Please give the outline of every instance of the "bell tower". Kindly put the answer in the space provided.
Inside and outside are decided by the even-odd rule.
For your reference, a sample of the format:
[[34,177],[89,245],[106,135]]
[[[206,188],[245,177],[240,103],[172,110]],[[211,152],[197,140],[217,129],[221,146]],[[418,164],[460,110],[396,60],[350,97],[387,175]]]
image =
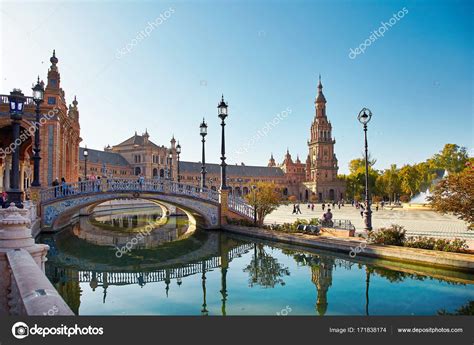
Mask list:
[[321,76],[319,76],[317,95],[315,101],[315,115],[311,126],[310,135],[310,140],[308,141],[309,153],[306,167],[310,169],[307,172],[307,179],[312,182],[327,182],[336,180],[338,171],[337,160],[334,151],[335,140],[332,136],[332,126],[330,121],[328,121],[326,113],[326,100],[322,90]]

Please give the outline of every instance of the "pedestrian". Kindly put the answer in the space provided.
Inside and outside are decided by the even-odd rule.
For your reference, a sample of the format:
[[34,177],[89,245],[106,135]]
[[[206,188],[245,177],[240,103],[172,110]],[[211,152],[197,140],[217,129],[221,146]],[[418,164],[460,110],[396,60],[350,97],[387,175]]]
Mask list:
[[63,196],[67,195],[68,191],[68,187],[66,181],[64,177],[62,177],[61,180],[61,192]]
[[376,211],[378,211],[379,207],[379,203],[377,203],[376,206]]
[[311,204],[311,211],[314,211],[314,204]]
[[324,212],[325,208],[325,203],[323,203],[322,205],[322,209]]
[[7,206],[7,194],[4,190],[0,195],[0,207],[2,208],[6,208]]
[[338,202],[338,209],[342,208],[341,207],[341,202]]
[[296,209],[296,205],[294,203],[293,207],[293,211],[292,214],[296,214],[297,213]]
[[363,205],[361,203],[359,206],[361,211],[360,212],[361,217],[363,217],[364,210],[365,210]]
[[298,213],[301,214],[302,214],[300,207],[300,206],[298,203],[296,206],[297,215]]

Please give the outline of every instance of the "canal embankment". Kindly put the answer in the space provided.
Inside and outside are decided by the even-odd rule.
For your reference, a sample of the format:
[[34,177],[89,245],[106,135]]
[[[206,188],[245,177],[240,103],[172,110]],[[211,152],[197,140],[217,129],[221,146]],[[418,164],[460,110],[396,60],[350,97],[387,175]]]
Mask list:
[[474,272],[474,255],[470,254],[455,253],[395,246],[368,244],[361,238],[346,238],[326,236],[318,236],[299,233],[288,233],[254,227],[248,227],[227,224],[222,226],[223,230],[237,234],[263,239],[330,251],[344,253],[350,256],[353,252],[358,256],[384,259],[393,261],[414,263],[418,264],[451,269],[467,272]]

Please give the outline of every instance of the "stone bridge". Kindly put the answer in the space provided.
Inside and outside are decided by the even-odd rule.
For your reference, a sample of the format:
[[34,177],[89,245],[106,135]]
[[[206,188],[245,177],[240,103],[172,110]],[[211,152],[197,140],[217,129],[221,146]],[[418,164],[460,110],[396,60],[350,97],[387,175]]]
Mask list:
[[73,216],[81,214],[90,214],[91,210],[99,204],[109,200],[125,198],[132,199],[144,199],[173,205],[183,210],[191,217],[195,219],[199,226],[208,229],[217,229],[229,219],[240,219],[253,220],[253,208],[242,199],[228,195],[228,190],[215,191],[205,188],[204,189],[191,185],[165,180],[154,179],[141,181],[133,179],[97,179],[62,185],[45,189],[40,192],[39,201],[39,212],[41,216],[41,225],[43,229],[55,230],[68,224]]

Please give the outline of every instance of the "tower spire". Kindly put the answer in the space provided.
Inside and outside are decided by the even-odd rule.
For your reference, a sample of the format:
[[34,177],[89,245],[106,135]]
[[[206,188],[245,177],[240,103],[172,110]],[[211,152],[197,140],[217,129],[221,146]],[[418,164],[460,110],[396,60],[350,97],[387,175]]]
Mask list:
[[317,96],[315,102],[316,103],[326,103],[326,100],[322,90],[323,88],[321,80],[321,75],[319,75],[318,84],[317,88],[318,88]]

